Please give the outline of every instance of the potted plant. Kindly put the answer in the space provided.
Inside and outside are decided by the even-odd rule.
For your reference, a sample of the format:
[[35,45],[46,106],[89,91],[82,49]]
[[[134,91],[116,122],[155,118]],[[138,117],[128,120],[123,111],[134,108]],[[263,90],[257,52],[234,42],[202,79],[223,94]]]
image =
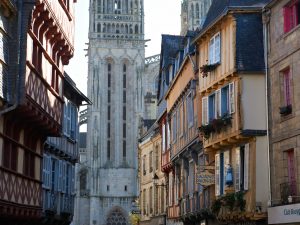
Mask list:
[[208,72],[214,71],[218,65],[219,64],[208,64],[208,61],[207,64],[204,65],[200,67],[200,72],[201,72],[203,77],[207,77],[208,76]]
[[214,132],[214,128],[213,128],[212,124],[206,124],[208,125],[203,125],[198,128],[201,135],[206,139],[208,139],[211,133]]
[[283,115],[287,115],[292,113],[292,105],[288,105],[286,106],[278,108],[280,109],[280,114]]

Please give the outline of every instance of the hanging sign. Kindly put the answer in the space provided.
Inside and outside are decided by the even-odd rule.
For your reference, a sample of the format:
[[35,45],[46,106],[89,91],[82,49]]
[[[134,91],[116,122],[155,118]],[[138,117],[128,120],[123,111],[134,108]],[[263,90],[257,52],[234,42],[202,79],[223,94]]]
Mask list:
[[215,182],[215,174],[205,170],[204,172],[201,172],[197,174],[197,183],[202,185],[203,186],[209,186],[214,184]]

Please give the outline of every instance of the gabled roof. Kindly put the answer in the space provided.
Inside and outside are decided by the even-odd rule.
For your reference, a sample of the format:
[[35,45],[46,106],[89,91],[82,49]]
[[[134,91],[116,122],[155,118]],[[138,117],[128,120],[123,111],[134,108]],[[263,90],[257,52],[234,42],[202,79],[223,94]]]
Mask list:
[[221,16],[226,15],[229,10],[240,9],[258,9],[263,7],[271,0],[213,0],[213,1],[209,10],[207,14],[206,19],[203,25],[202,30],[202,31],[205,30],[215,22],[220,19]]
[[167,90],[167,87],[164,87],[162,83],[164,79],[162,71],[166,68],[171,64],[172,64],[173,60],[176,56],[177,52],[182,49],[184,49],[184,36],[172,35],[168,35],[164,34],[162,35],[161,48],[160,60],[159,77],[158,86],[157,99],[160,100],[163,98],[164,94]]

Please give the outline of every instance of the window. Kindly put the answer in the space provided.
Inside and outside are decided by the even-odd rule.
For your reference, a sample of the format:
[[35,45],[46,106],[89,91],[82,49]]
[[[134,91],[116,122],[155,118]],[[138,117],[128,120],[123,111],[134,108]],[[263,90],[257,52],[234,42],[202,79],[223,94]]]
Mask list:
[[123,138],[126,138],[126,123],[123,123]]
[[235,112],[235,94],[234,83],[230,83],[230,84],[225,86],[218,90],[212,93],[210,96],[202,98],[202,124],[207,124],[212,120],[228,114],[231,114]]
[[110,186],[108,184],[107,186],[107,192],[111,191],[110,190]]
[[292,105],[292,100],[291,83],[291,75],[290,70],[289,68],[283,71],[282,70],[283,86],[283,90],[284,102],[284,106],[288,106]]
[[153,212],[153,187],[150,187],[149,192],[149,200],[150,210],[150,214],[154,213]]
[[52,188],[51,187],[51,174],[52,170],[51,165],[52,164],[51,157],[47,155],[44,154],[43,157],[43,181],[42,179],[43,183],[43,188],[48,189]]
[[110,152],[111,144],[109,139],[107,142],[107,159],[110,160]]
[[193,100],[192,93],[189,93],[188,97],[187,95],[187,115],[188,127],[192,127],[193,126],[194,118],[194,109]]
[[127,192],[127,185],[124,186],[124,191]]
[[288,183],[288,187],[290,187],[290,193],[294,196],[298,195],[297,194],[297,190],[296,175],[296,168],[295,162],[294,149],[291,149],[283,153],[287,156],[285,158],[288,160],[285,160],[287,165]]
[[65,98],[64,111],[64,134],[68,137],[74,140],[77,138],[77,109],[75,105],[72,102]]
[[158,170],[159,168],[159,147],[157,144],[155,147],[155,169]]
[[166,144],[165,146],[166,142],[165,144],[166,137],[165,133],[166,135],[165,129],[166,131],[165,122],[163,122],[162,127],[162,152],[164,153],[166,149],[165,148]]
[[225,151],[215,155],[215,192],[216,196],[219,196],[224,194],[225,186],[225,179],[227,171],[227,168],[230,163],[230,158],[229,151]]
[[177,116],[175,111],[172,117],[172,127],[173,125],[172,130],[172,134],[173,142],[176,142],[177,136]]
[[152,172],[153,170],[153,152],[151,151],[149,155],[149,172]]
[[168,121],[167,123],[167,139],[166,137],[167,143],[167,149],[171,148],[170,147],[170,143],[171,145],[170,140],[170,125]]
[[146,215],[146,191],[144,188],[142,198],[142,202],[143,204],[142,203],[143,207],[143,215]]
[[143,169],[143,175],[146,175],[146,155],[145,156],[144,154],[142,163]]
[[246,145],[238,147],[235,150],[236,165],[235,166],[235,191],[248,190],[248,186],[249,160],[249,144],[246,144]]
[[123,158],[126,158],[126,154],[127,156],[126,151],[126,140],[123,140]]
[[288,32],[298,25],[299,23],[300,4],[298,0],[292,0],[291,2],[286,5],[283,9],[284,21],[284,32],[286,33]]
[[184,130],[185,122],[185,106],[184,101],[180,106],[179,110],[180,112],[180,119],[179,117],[180,125],[180,135],[182,138],[185,128]]
[[194,192],[194,166],[193,161],[190,161],[189,164],[188,180],[188,192],[190,197],[192,197]]
[[202,100],[202,124],[207,125],[209,120],[208,119],[208,97],[203,97]]
[[220,37],[220,33],[217,33],[216,35],[211,38],[209,45],[209,64],[213,64],[220,63],[221,57],[220,59],[221,52],[220,54],[221,49],[220,42],[221,44]]

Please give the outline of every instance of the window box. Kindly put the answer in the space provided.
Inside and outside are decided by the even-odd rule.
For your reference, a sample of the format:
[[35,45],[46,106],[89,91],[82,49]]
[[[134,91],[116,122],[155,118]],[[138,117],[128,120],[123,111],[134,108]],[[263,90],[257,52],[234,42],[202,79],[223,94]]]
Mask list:
[[280,114],[283,116],[287,115],[292,113],[292,105],[288,105],[286,106],[278,108],[280,109]]
[[220,63],[216,63],[214,64],[206,64],[200,67],[200,71],[202,74],[202,76],[203,78],[208,76],[208,72],[211,72],[215,70],[219,64]]
[[227,114],[224,114],[222,117],[211,120],[209,124],[205,125],[202,125],[202,126],[198,128],[200,133],[202,134],[205,139],[208,139],[211,133],[218,132],[220,132],[223,127],[227,127],[226,126],[231,124],[232,117]]

